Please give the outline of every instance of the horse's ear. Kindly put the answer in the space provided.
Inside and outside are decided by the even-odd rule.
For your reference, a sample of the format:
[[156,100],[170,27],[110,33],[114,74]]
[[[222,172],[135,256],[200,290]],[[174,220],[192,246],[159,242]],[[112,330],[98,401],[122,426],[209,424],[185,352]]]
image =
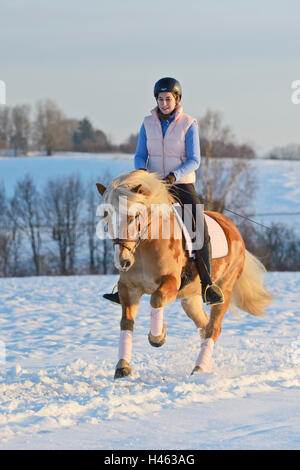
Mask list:
[[140,184],[130,190],[133,192],[140,193],[143,193],[142,186],[142,184]]
[[100,183],[96,183],[97,188],[99,193],[100,193],[100,194],[102,197],[105,191],[106,191],[106,187]]

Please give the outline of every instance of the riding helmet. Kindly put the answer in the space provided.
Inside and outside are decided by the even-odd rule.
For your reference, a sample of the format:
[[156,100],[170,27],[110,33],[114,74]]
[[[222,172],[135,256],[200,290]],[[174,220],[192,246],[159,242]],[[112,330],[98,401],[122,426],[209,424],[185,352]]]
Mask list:
[[170,77],[166,77],[159,80],[155,83],[154,90],[154,94],[155,98],[157,98],[159,93],[162,92],[169,92],[173,93],[178,96],[180,100],[181,99],[182,93],[181,85],[180,84],[176,79]]

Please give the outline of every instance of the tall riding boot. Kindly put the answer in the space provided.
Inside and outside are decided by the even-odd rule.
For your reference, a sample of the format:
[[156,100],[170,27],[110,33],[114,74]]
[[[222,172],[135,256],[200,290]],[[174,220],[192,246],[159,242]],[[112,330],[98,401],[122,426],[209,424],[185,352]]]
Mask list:
[[[208,305],[213,305],[220,304],[224,303],[224,299],[223,294],[220,288],[215,284],[213,284],[211,279],[212,273],[212,266],[211,245],[210,241],[203,245],[202,249],[195,251],[195,263],[201,280],[202,288],[202,295],[204,302]],[[214,289],[218,289],[219,293]]]

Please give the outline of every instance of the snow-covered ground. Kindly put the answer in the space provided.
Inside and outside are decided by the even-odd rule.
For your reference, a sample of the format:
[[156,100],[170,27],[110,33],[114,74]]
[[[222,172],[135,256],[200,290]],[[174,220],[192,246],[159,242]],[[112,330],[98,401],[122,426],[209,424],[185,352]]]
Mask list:
[[0,361],[0,449],[273,449],[300,449],[300,347],[299,302],[300,273],[267,273],[266,282],[272,294],[277,296],[270,306],[265,317],[252,317],[241,312],[239,318],[229,311],[225,317],[221,336],[215,347],[213,373],[190,376],[199,348],[199,336],[191,320],[184,313],[178,301],[166,307],[167,342],[161,349],[151,348],[147,339],[150,317],[149,296],[143,296],[134,334],[132,365],[133,377],[119,381],[113,380],[119,334],[120,307],[107,302],[98,294],[110,290],[116,280],[116,276],[94,276],[14,278],[0,280]]

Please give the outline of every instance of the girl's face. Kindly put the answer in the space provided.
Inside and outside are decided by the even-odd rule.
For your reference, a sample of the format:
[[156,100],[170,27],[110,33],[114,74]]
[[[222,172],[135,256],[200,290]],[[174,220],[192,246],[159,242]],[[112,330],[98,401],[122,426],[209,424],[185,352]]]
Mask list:
[[160,92],[157,99],[157,103],[160,110],[163,114],[169,114],[173,112],[176,106],[176,100],[174,96],[171,92]]

